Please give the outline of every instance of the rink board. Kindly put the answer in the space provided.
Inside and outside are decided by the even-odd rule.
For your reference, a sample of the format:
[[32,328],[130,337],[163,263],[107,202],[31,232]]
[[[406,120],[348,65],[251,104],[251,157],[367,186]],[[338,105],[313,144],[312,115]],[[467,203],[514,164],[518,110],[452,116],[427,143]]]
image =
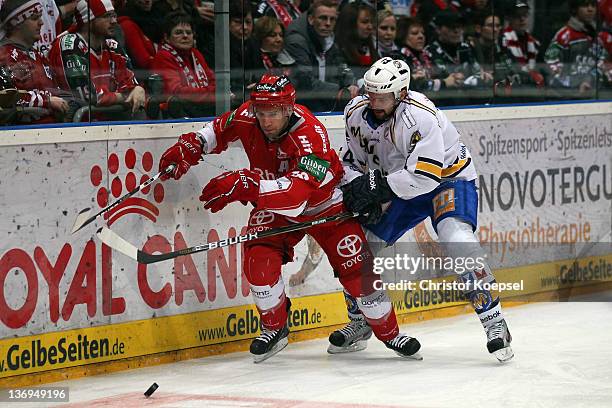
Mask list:
[[[236,307],[136,321],[132,322],[8,339],[0,341],[0,366],[1,378],[136,357],[250,339],[258,333],[259,322],[255,308],[250,304]],[[495,271],[499,282],[520,283],[522,288],[501,293],[503,299],[528,299],[528,295],[608,282],[612,282],[612,255],[585,258],[579,261],[574,260],[533,265]],[[347,322],[343,298],[340,292],[294,299],[288,322],[292,332],[331,326]],[[397,316],[465,304],[460,298],[461,292],[416,290],[412,291],[389,291]],[[577,268],[593,270],[592,276],[578,275],[571,272]],[[245,343],[239,349],[246,349]],[[436,282],[444,281],[440,277]]]
[[[0,131],[0,155],[2,159],[0,231],[4,234],[0,250],[0,379],[20,375],[210,345],[226,344],[254,337],[252,308],[247,284],[241,271],[242,247],[225,248],[144,267],[98,242],[92,234],[103,222],[130,241],[150,252],[174,250],[241,233],[249,211],[240,205],[231,205],[219,216],[202,211],[197,197],[202,186],[219,172],[247,165],[240,146],[233,146],[222,157],[209,157],[179,182],[156,183],[110,217],[70,236],[70,229],[78,211],[89,206],[97,210],[156,172],[158,158],[178,133],[200,127],[201,123],[96,126]],[[612,103],[448,110],[472,153],[480,175],[481,201],[478,233],[494,267],[498,281],[525,282],[522,291],[515,296],[610,281],[610,246],[589,247],[596,242],[610,243],[612,180]],[[344,301],[328,264],[324,259],[305,281],[286,288],[297,312],[293,332],[336,325],[345,322]],[[399,315],[463,304],[456,294],[442,294],[433,298],[414,291],[391,291]],[[435,233],[429,223],[424,223],[401,240],[418,246],[435,243]],[[338,147],[344,138],[341,117],[327,116],[321,118],[328,129],[333,147]],[[296,248],[296,261],[282,269],[286,284],[297,273],[309,251],[304,240]],[[588,276],[589,262],[599,270],[597,276]],[[563,252],[551,243],[564,243]],[[264,213],[258,220],[264,225],[267,218]]]

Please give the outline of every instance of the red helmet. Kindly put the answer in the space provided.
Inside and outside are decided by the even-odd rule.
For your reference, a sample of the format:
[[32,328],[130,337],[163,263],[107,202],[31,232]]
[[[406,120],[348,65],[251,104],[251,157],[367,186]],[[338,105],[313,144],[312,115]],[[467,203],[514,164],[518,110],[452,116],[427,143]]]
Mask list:
[[292,108],[296,100],[296,93],[295,89],[288,78],[285,76],[280,76],[269,74],[264,74],[251,93],[250,98],[254,107],[263,106],[271,106],[290,107]]

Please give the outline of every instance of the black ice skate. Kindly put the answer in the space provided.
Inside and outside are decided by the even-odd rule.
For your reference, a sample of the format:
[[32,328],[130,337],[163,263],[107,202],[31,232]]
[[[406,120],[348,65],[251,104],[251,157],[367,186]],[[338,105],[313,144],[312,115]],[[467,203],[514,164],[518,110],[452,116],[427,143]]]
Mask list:
[[491,325],[486,328],[487,340],[487,350],[492,354],[501,362],[507,361],[514,357],[513,351],[510,345],[512,338],[504,319]]
[[335,331],[330,334],[329,339],[330,343],[328,347],[327,352],[331,354],[335,354],[360,351],[367,348],[367,341],[372,335],[372,330],[371,328],[364,319],[356,319],[350,321],[346,326],[341,329]]
[[253,354],[254,363],[259,363],[271,357],[279,352],[287,346],[289,330],[287,325],[278,330],[270,330],[263,326],[260,335],[253,340],[250,346],[250,353]]
[[421,346],[418,340],[416,339],[401,333],[399,333],[395,338],[389,341],[384,343],[387,348],[392,349],[395,353],[404,358],[408,358],[417,360],[421,360],[423,359],[421,355],[417,353]]

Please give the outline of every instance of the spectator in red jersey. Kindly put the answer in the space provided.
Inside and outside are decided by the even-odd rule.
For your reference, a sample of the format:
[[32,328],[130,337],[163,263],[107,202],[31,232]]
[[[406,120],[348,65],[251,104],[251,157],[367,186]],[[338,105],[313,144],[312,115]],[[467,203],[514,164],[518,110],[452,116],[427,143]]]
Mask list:
[[612,82],[612,0],[602,0],[599,4],[599,9],[602,22],[601,26],[602,28],[599,34],[599,38],[607,54],[607,58],[604,63],[603,67],[604,75],[606,75],[608,87]]
[[[40,0],[41,5],[43,10],[41,16],[43,25],[42,25],[40,33],[40,39],[35,42],[33,48],[42,54],[47,56],[51,43],[61,31],[62,27],[62,23],[60,17],[60,10],[67,13],[72,3],[68,3],[60,8],[59,9],[54,0]],[[6,31],[4,25],[0,25],[0,41],[6,37]],[[0,9],[4,1],[0,0]]]
[[6,0],[0,12],[0,21],[6,30],[7,37],[0,41],[0,66],[4,66],[12,72],[12,82],[15,88],[28,92],[22,94],[16,103],[18,107],[40,108],[34,112],[23,115],[19,118],[20,122],[47,123],[56,122],[56,114],[62,115],[66,113],[69,107],[66,99],[59,97],[61,91],[52,77],[46,57],[41,53],[33,48],[34,44],[41,39],[41,32],[43,7],[39,0]]
[[152,66],[154,72],[162,76],[164,83],[164,93],[168,96],[174,96],[184,101],[191,102],[183,105],[184,114],[175,114],[171,116],[205,116],[214,114],[215,90],[215,77],[213,72],[207,64],[202,54],[194,46],[194,32],[191,17],[181,12],[173,12],[167,16],[164,25],[164,40],[159,51],[155,57]]
[[349,66],[353,72],[355,78],[362,78],[366,70],[379,58],[374,39],[374,34],[375,10],[371,7],[364,3],[350,3],[343,7],[338,17],[338,21],[336,25],[336,42]]
[[[153,62],[158,46],[157,42],[147,35],[143,29],[159,21],[155,19],[151,20],[151,8],[153,4],[153,0],[128,0],[127,5],[118,19],[118,23],[123,31],[127,51],[130,57],[138,79],[142,81],[146,78],[151,70]],[[158,30],[159,25],[155,24]]]
[[76,32],[68,32],[55,39],[50,52],[50,58],[52,69],[59,84],[63,89],[71,91],[82,99],[93,105],[104,106],[119,104],[127,104],[133,113],[144,107],[145,99],[145,91],[138,83],[133,73],[127,66],[128,61],[126,57],[117,51],[118,43],[111,38],[117,25],[117,16],[110,0],[78,0],[76,16]]
[[[571,16],[567,24],[556,33],[545,54],[545,59],[552,74],[550,85],[554,87],[578,90],[578,95],[589,96],[594,91],[598,81],[607,82],[607,77],[604,72],[607,53],[600,41],[595,26],[595,18],[597,10],[597,4],[595,0],[570,0],[570,10]],[[574,91],[568,97],[576,96]]]

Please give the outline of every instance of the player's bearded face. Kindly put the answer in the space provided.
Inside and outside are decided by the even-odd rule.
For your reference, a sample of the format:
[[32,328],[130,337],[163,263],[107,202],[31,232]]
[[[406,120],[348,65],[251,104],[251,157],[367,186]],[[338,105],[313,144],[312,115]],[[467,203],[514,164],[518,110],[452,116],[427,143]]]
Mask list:
[[291,112],[290,108],[285,108],[278,106],[267,107],[265,106],[259,106],[254,108],[256,118],[262,131],[268,140],[273,141],[279,140],[282,132],[287,126],[289,118]]
[[370,108],[376,119],[383,120],[390,116],[393,112],[396,106],[396,101],[393,93],[379,94],[368,92],[367,95],[368,95]]

